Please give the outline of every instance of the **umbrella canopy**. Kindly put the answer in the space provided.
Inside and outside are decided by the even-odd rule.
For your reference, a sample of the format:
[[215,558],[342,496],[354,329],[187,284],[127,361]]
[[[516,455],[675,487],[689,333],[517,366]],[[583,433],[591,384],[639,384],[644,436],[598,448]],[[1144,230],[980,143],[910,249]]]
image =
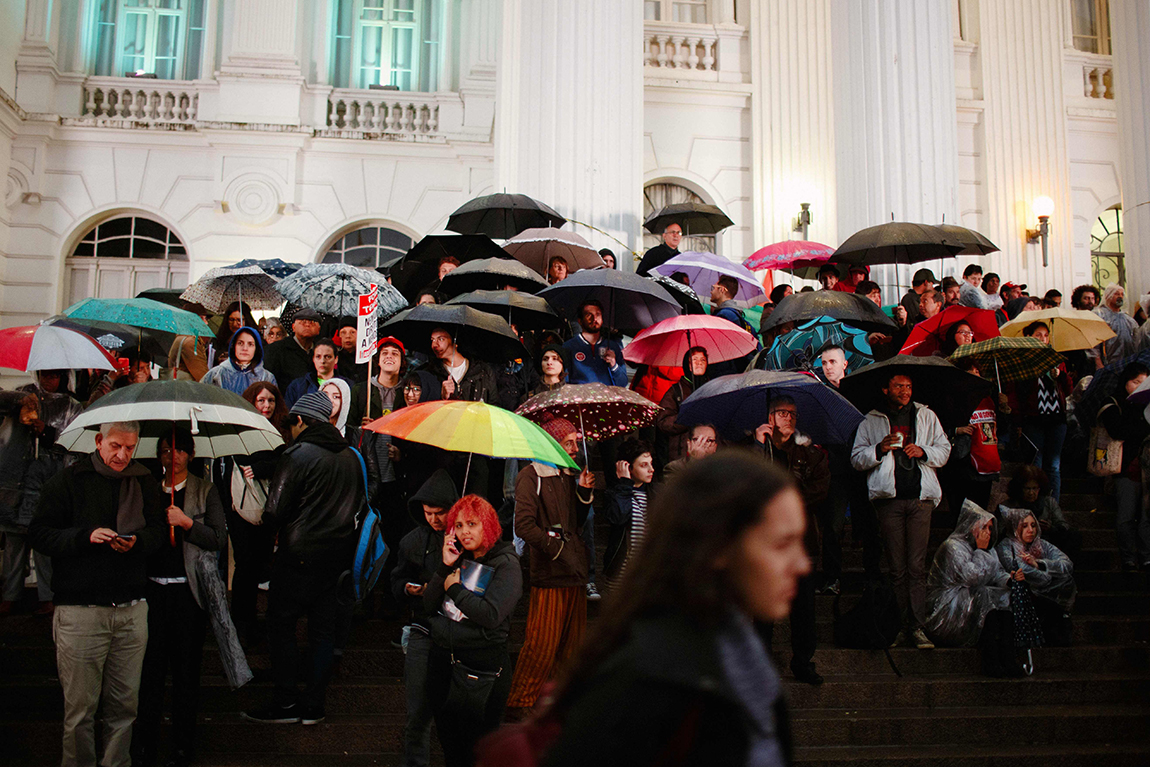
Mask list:
[[776,337],[771,347],[764,355],[765,368],[773,370],[811,370],[822,367],[821,354],[827,347],[838,346],[842,348],[847,361],[847,374],[873,362],[873,351],[866,338],[867,333],[829,317],[821,317],[803,324],[786,334]]
[[173,289],[165,288],[150,288],[136,294],[135,298],[144,298],[162,303],[200,315],[206,315],[213,314],[211,310],[197,303],[188,301],[181,298],[182,290],[177,288]]
[[697,294],[709,296],[711,287],[721,276],[729,276],[737,280],[739,287],[734,299],[742,301],[747,301],[764,295],[764,290],[751,271],[745,267],[713,253],[690,251],[673,257],[651,271],[669,277],[678,271],[686,275],[691,287]]
[[603,322],[606,327],[634,332],[681,313],[679,305],[664,288],[652,281],[631,273],[615,270],[599,269],[581,271],[541,291],[540,295],[562,314],[572,320],[576,319],[580,305],[586,300],[598,300],[603,307]]
[[762,248],[756,251],[743,262],[743,266],[753,271],[778,269],[787,271],[803,279],[814,279],[820,266],[831,258],[836,250],[832,247],[818,242],[799,240],[785,240]]
[[742,357],[754,351],[758,345],[755,337],[744,329],[724,319],[705,315],[683,315],[669,318],[641,331],[624,349],[624,358],[631,363],[675,367],[680,366],[687,350],[698,345],[706,348],[709,364]]
[[431,355],[430,336],[433,330],[440,328],[450,332],[463,356],[494,362],[502,362],[512,359],[525,359],[527,355],[525,348],[507,322],[499,316],[463,305],[444,305],[424,304],[403,312],[380,326],[380,335],[391,335],[400,339],[408,350],[420,351]]
[[706,383],[682,402],[678,422],[684,425],[711,423],[725,438],[739,441],[768,420],[768,403],[775,397],[785,395],[794,398],[798,412],[798,430],[807,435],[817,444],[851,444],[855,430],[864,416],[841,395],[809,374],[794,372],[753,370],[740,374],[722,376]]
[[70,319],[122,324],[137,328],[157,330],[179,335],[212,336],[211,330],[198,315],[149,299],[106,299],[88,298],[76,303],[64,310],[64,314]]
[[980,256],[1001,250],[987,238],[975,230],[951,224],[944,223],[937,227],[952,240],[964,246],[964,249],[954,255],[958,256]]
[[[42,324],[69,329],[102,339],[101,344],[104,348],[117,350],[123,349],[125,353],[137,352],[144,353],[153,358],[166,358],[176,337],[173,333],[134,327],[118,323],[95,320],[79,320],[60,315],[55,315],[41,322]],[[208,343],[206,339],[201,343]]]
[[638,393],[626,388],[595,383],[566,385],[554,390],[540,393],[528,399],[515,412],[531,421],[542,422],[545,413],[565,418],[575,425],[585,439],[600,440],[631,432],[654,423],[661,408]]
[[949,358],[953,363],[966,359],[973,360],[984,377],[996,381],[1000,389],[1003,384],[1034,379],[1055,368],[1064,361],[1063,357],[1050,346],[1036,338],[1011,338],[997,336],[986,340],[959,347]]
[[561,227],[568,221],[548,206],[525,195],[501,193],[476,198],[467,202],[450,215],[446,229],[465,234],[484,234],[495,239],[507,239],[529,228]]
[[577,234],[555,228],[530,228],[507,240],[502,249],[509,255],[546,278],[550,261],[556,257],[562,258],[567,264],[569,273],[606,265],[599,252],[583,238]]
[[95,339],[103,348],[110,350],[115,350],[124,346],[125,342],[120,338],[113,334],[108,333],[100,336]]
[[489,291],[485,290],[478,290],[463,294],[449,300],[446,305],[460,304],[472,307],[501,317],[520,330],[529,329],[553,329],[562,327],[562,321],[545,299],[525,292],[508,290]]
[[254,265],[244,267],[217,267],[210,270],[202,277],[183,291],[179,296],[183,300],[200,304],[215,313],[223,313],[232,302],[241,301],[253,309],[261,310],[278,308],[284,300],[276,290],[277,279]]
[[553,438],[528,419],[486,403],[455,400],[440,400],[401,408],[366,425],[369,430],[451,451],[466,452],[500,458],[516,458],[538,461],[577,470],[577,466]]
[[733,225],[733,221],[716,206],[694,202],[685,202],[668,205],[650,215],[644,222],[643,226],[651,233],[660,234],[672,223],[678,223],[686,235],[710,235],[715,234]]
[[438,280],[439,262],[445,258],[454,258],[462,265],[474,260],[493,258],[506,258],[506,253],[488,236],[481,234],[452,234],[429,234],[420,240],[403,256],[394,263],[388,272],[395,287],[410,300],[414,300],[417,293]]
[[1021,337],[1026,327],[1037,321],[1043,322],[1050,328],[1050,345],[1057,351],[1062,352],[1092,348],[1114,337],[1115,333],[1102,318],[1090,311],[1067,308],[1054,308],[1045,310],[1022,312],[1013,320],[999,328],[1001,335],[1009,337]]
[[1098,412],[1108,399],[1118,391],[1118,379],[1123,370],[1130,364],[1137,362],[1150,368],[1150,350],[1144,350],[1136,354],[1125,357],[1110,363],[1094,373],[1090,382],[1074,410],[1074,415],[1084,429],[1089,429],[1094,425]]
[[967,324],[974,334],[973,341],[980,342],[1000,335],[994,312],[989,310],[957,305],[948,307],[936,315],[917,324],[913,327],[900,353],[921,356],[928,356],[938,351],[946,340],[948,334],[953,327],[961,323]]
[[966,248],[951,235],[947,235],[936,226],[904,222],[891,222],[861,230],[850,236],[836,251],[831,261],[837,263],[870,265],[879,264],[907,264],[936,259],[950,258]]
[[58,369],[98,369],[111,370],[116,368],[116,360],[102,346],[89,336],[80,332],[52,325],[31,326],[7,328],[0,331],[0,367],[28,372]]
[[994,382],[959,370],[950,361],[934,356],[922,357],[900,354],[887,360],[869,365],[852,374],[845,376],[840,385],[840,391],[862,412],[887,408],[887,401],[881,390],[887,386],[890,377],[895,374],[909,376],[913,385],[913,401],[929,406],[944,424],[959,425],[966,423],[977,404],[994,392]]
[[330,264],[321,263],[304,265],[297,271],[279,282],[276,289],[288,301],[300,307],[308,308],[335,317],[357,316],[359,296],[368,293],[372,284],[378,284],[378,301],[380,316],[386,317],[394,314],[407,306],[407,302],[397,290],[380,278],[379,274],[373,271],[343,264]]
[[[1150,406],[1150,377],[1144,381],[1130,394],[1128,398],[1133,404],[1146,405]],[[1150,421],[1150,417],[1146,420]]]
[[788,322],[800,323],[825,317],[829,317],[864,331],[888,333],[897,329],[897,324],[883,312],[881,308],[865,297],[840,291],[821,290],[805,293],[794,293],[782,299],[764,324],[763,331],[768,330]]
[[441,281],[440,290],[450,296],[454,296],[477,290],[502,290],[510,286],[518,290],[534,294],[547,287],[547,282],[534,271],[526,266],[504,255],[506,257],[474,260],[462,265],[451,272]]
[[706,314],[705,310],[696,292],[689,286],[667,277],[652,272],[645,277],[655,282],[666,289],[671,296],[680,306],[685,314]]
[[204,458],[253,453],[274,449],[284,443],[279,433],[250,403],[238,395],[215,386],[185,380],[163,380],[130,385],[107,394],[72,421],[59,437],[58,444],[72,452],[92,452],[95,448],[95,436],[101,424],[124,421],[141,421],[140,441],[135,453],[136,458],[155,457],[159,437],[170,432],[172,422],[188,426],[194,435],[196,456]]
[[231,265],[231,268],[242,268],[252,266],[256,266],[271,276],[277,279],[282,279],[293,274],[301,268],[303,264],[292,262],[286,262],[277,258],[272,258],[268,259],[245,259]]

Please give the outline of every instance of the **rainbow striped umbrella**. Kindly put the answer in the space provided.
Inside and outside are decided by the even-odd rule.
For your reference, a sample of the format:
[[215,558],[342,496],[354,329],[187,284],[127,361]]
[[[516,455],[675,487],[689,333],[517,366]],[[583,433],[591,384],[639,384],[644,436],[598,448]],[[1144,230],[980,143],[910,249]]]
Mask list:
[[365,428],[379,433],[452,451],[473,453],[499,458],[516,458],[527,459],[578,470],[578,466],[551,436],[531,421],[501,408],[484,403],[458,400],[439,400],[402,408],[368,424]]

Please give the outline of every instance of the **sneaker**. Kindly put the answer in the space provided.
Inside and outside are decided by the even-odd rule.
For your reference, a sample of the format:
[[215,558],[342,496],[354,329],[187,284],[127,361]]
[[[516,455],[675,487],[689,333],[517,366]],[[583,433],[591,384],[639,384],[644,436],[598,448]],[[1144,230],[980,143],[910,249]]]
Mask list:
[[905,631],[900,630],[893,642],[889,645],[892,648],[898,647],[906,644],[907,636]]
[[835,579],[821,587],[817,592],[818,594],[827,595],[840,595],[841,591],[840,579]]
[[916,648],[922,650],[935,648],[934,644],[925,634],[921,628],[917,628],[912,633],[912,640]]
[[296,704],[285,706],[272,704],[264,708],[241,712],[241,717],[248,721],[269,724],[291,724],[301,722],[300,707]]
[[602,598],[594,583],[589,583],[586,585],[587,597],[587,601],[598,601]]
[[325,720],[325,710],[321,707],[311,707],[313,708],[302,709],[299,721],[304,725],[315,725]]

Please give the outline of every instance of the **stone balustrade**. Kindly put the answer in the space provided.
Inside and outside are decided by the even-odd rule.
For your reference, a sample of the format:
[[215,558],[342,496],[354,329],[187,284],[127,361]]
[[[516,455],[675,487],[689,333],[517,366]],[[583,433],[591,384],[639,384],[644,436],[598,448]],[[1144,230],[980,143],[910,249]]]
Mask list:
[[1086,63],[1082,67],[1084,96],[1097,99],[1114,99],[1113,68],[1110,64],[1101,65],[1090,63]]
[[190,81],[158,80],[138,78],[90,77],[85,80],[83,91],[84,102],[82,117],[129,123],[193,125],[197,119],[199,97],[195,83]]
[[678,23],[647,21],[644,27],[644,65],[650,68],[673,70],[675,75],[685,71],[709,73],[719,70],[718,51],[719,36],[714,26]]
[[414,94],[410,92],[374,90],[337,89],[333,91],[328,99],[327,120],[327,131],[358,132],[366,134],[393,134],[420,137],[433,137],[441,134],[440,106],[439,100],[435,94]]

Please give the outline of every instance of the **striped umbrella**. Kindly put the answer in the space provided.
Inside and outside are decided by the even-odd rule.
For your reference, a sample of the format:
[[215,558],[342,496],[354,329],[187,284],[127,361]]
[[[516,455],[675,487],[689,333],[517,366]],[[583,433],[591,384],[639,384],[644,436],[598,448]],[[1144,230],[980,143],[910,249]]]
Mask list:
[[961,346],[950,356],[950,361],[956,363],[961,360],[973,360],[987,378],[993,369],[1000,391],[1003,384],[1021,381],[1033,380],[1055,368],[1064,361],[1063,357],[1049,345],[1036,338],[1028,337],[1014,338],[998,336],[989,339]]
[[116,360],[91,337],[78,331],[50,325],[31,326],[7,328],[0,331],[0,367],[29,372],[43,370],[66,369],[94,369],[113,370],[116,366]]

